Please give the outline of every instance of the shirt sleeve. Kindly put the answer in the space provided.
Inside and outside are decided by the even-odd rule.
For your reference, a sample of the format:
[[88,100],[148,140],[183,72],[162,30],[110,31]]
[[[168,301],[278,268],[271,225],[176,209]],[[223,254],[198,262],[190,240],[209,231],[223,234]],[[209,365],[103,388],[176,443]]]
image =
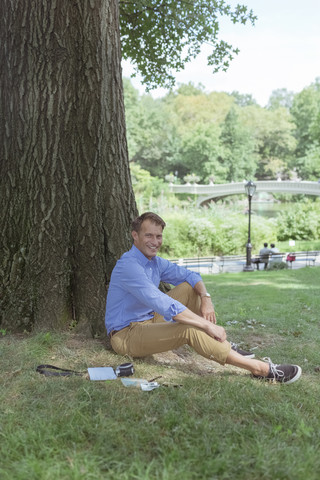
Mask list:
[[130,262],[129,264],[120,266],[118,270],[119,279],[122,289],[134,296],[137,300],[150,309],[149,312],[156,312],[163,316],[166,321],[171,321],[173,317],[185,310],[186,308],[183,304],[160,291],[148,276],[143,266],[136,262]]

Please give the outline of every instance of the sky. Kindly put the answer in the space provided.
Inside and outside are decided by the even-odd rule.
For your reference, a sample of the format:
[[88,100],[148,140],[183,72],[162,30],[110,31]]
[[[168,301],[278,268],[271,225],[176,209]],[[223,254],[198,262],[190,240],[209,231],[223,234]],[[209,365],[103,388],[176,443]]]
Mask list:
[[[213,75],[211,68],[207,66],[206,57],[207,47],[203,47],[202,52],[199,57],[186,65],[185,70],[175,74],[177,84],[191,82],[195,85],[202,84],[207,92],[217,91],[230,93],[236,90],[242,94],[251,94],[260,106],[266,106],[271,94],[275,90],[284,88],[293,93],[297,93],[314,82],[316,78],[320,76],[320,0],[228,0],[232,7],[238,3],[246,5],[259,17],[254,26],[248,25],[233,25],[229,20],[223,20],[220,24],[220,38],[231,43],[235,47],[239,48],[240,52],[231,63],[227,72],[222,72]],[[129,62],[123,61],[123,75],[128,78],[134,69]],[[131,79],[132,84],[139,90],[141,94],[145,91],[139,77]],[[163,96],[169,91],[160,88],[150,92],[154,99]]]

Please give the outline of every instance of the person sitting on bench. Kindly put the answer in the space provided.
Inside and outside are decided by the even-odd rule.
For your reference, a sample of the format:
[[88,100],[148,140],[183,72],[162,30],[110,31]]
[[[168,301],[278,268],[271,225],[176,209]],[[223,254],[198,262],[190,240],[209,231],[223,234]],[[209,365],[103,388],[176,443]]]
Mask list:
[[266,270],[268,266],[270,251],[270,250],[268,247],[268,243],[266,242],[265,241],[264,246],[262,249],[261,248],[259,253],[260,257],[260,263],[263,263],[264,265],[264,270]]
[[281,263],[282,261],[282,255],[278,255],[280,251],[279,250],[276,246],[275,248],[275,244],[272,243],[270,246],[271,248],[270,250],[271,256],[269,260],[271,265],[272,262],[272,264],[277,263]]

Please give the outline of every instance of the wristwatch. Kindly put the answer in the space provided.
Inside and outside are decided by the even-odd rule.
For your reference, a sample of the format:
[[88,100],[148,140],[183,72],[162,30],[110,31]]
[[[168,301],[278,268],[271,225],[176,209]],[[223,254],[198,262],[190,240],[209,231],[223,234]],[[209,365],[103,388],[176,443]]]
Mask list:
[[211,295],[207,292],[203,294],[201,294],[201,298],[206,297],[212,298],[211,297]]

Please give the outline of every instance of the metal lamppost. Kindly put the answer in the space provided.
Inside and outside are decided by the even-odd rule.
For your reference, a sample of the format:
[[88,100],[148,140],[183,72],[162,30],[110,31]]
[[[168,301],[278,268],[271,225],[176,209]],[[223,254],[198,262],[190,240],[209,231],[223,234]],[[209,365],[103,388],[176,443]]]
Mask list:
[[256,189],[256,185],[250,180],[245,185],[245,190],[248,198],[249,206],[249,211],[248,232],[248,240],[246,246],[246,264],[243,270],[246,271],[253,271],[254,269],[251,262],[251,252],[252,248],[251,241],[251,204],[252,198],[255,193]]

